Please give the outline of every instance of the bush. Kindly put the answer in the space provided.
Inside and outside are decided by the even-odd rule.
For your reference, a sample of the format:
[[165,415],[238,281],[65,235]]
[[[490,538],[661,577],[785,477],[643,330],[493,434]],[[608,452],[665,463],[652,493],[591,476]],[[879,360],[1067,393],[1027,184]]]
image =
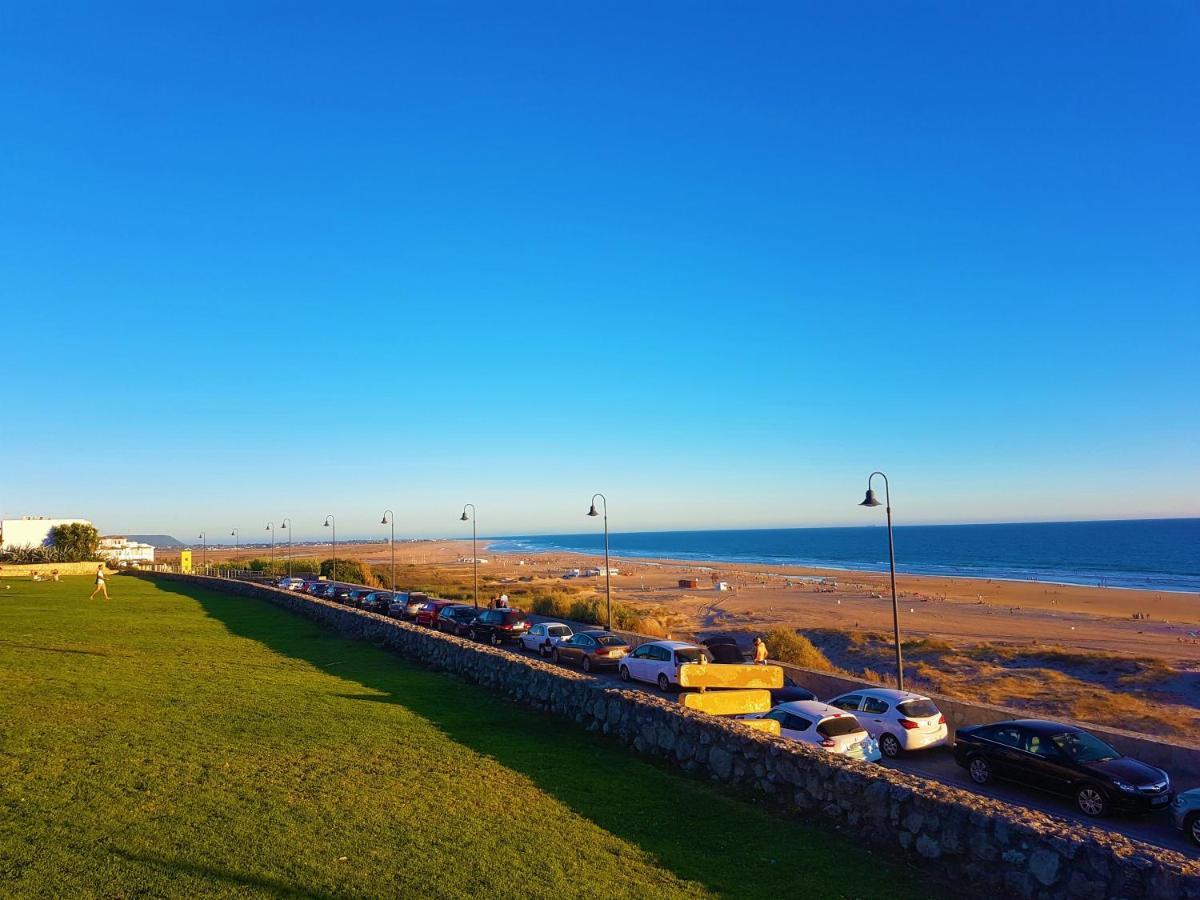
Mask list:
[[837,670],[830,660],[807,638],[781,626],[769,630],[763,638],[767,646],[770,658],[782,662],[813,670],[833,672]]
[[89,524],[76,522],[57,526],[51,529],[49,534],[51,543],[59,557],[52,561],[77,562],[95,560],[98,556],[100,537],[96,528]]
[[360,560],[337,558],[335,570],[334,560],[330,558],[322,561],[320,565],[320,574],[334,581],[373,586],[378,583],[375,576],[368,565]]
[[570,618],[571,607],[568,601],[562,596],[551,593],[535,593],[530,600],[530,611],[535,614],[556,618]]
[[605,623],[604,611],[598,598],[579,599],[572,602],[566,617],[575,621],[590,624],[601,624]]

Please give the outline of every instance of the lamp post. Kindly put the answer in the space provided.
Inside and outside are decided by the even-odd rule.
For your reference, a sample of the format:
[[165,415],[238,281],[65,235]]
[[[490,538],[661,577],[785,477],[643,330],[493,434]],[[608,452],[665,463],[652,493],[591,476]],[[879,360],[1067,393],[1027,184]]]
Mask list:
[[607,504],[606,497],[600,493],[596,493],[592,499],[590,508],[587,515],[593,518],[601,514],[596,510],[595,501],[597,497],[601,499],[603,507],[604,541],[604,550],[606,585],[607,622],[607,629],[610,633],[612,629],[611,578],[611,570],[609,564],[609,551],[607,517]]
[[866,507],[876,507],[880,505],[871,486],[873,478],[878,474],[885,482],[885,498],[887,521],[894,633],[894,638],[898,689],[904,691],[904,677],[899,625],[894,546],[891,509],[890,504],[890,487],[887,477],[883,472],[875,471],[869,477],[865,499],[860,505]]
[[292,562],[291,555],[292,543],[291,522],[290,517],[284,518],[280,526],[288,531],[287,571],[289,579],[292,574]]
[[266,528],[271,534],[270,561],[270,571],[272,579],[275,575],[274,569],[275,543],[275,527],[273,522],[268,522]]
[[239,556],[240,549],[239,544],[240,537],[237,528],[234,528],[230,534],[235,537],[235,553],[234,562],[237,563]]
[[[472,558],[474,570],[474,606],[478,609],[478,562],[476,546],[477,533],[476,524],[476,510],[474,504],[468,503],[464,505],[461,521],[466,521],[470,520],[472,524]],[[471,510],[471,515],[469,518],[466,511],[469,506]]]
[[202,541],[202,564],[205,570],[205,574],[207,575],[207,557],[206,536],[205,532],[201,532],[199,536]]
[[336,521],[334,516],[331,514],[326,517],[323,527],[331,527],[332,531],[332,565],[331,574],[332,580],[337,581],[336,556]]
[[395,569],[394,532],[394,513],[389,509],[384,512],[381,520],[381,524],[387,524],[391,526],[390,533],[391,567],[391,590],[394,594],[396,588]]

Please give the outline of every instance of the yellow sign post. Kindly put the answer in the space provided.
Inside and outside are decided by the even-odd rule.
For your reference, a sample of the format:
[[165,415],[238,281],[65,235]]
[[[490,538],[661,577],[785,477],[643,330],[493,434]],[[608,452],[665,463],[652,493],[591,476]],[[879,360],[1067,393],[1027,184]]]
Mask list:
[[180,554],[180,568],[183,573],[187,574],[191,574],[193,570],[192,561],[192,550],[182,550]]

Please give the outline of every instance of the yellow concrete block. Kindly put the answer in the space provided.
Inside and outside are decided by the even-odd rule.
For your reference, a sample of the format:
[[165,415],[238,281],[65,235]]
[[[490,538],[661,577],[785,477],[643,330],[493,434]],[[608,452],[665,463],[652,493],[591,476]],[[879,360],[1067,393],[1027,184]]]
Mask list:
[[727,690],[702,693],[686,693],[679,695],[682,706],[715,715],[733,715],[769,711],[772,705],[769,690]]
[[766,689],[783,687],[783,670],[778,666],[770,665],[695,663],[686,663],[679,668],[679,685],[684,687],[727,688],[753,688]]
[[777,736],[781,734],[779,721],[772,719],[741,719],[736,720],[739,724]]

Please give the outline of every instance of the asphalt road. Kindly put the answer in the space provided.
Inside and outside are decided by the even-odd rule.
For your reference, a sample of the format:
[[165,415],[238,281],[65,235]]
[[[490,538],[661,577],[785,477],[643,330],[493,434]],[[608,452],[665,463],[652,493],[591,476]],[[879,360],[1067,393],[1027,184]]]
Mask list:
[[[1100,819],[1085,816],[1077,810],[1072,800],[1010,783],[998,782],[981,787],[971,781],[965,770],[957,765],[949,748],[936,748],[907,754],[895,760],[883,759],[882,765],[996,799],[1006,803],[1053,815],[1063,819],[1109,830],[1135,840],[1178,851],[1187,855],[1200,856],[1200,851],[1179,831],[1174,828],[1169,810],[1137,816],[1113,814]],[[662,694],[656,686],[634,682],[625,684],[614,671],[593,674],[597,681],[675,699],[678,693]],[[536,653],[507,645],[505,650],[535,658]],[[1174,790],[1183,791],[1200,785],[1188,783],[1173,784]]]

